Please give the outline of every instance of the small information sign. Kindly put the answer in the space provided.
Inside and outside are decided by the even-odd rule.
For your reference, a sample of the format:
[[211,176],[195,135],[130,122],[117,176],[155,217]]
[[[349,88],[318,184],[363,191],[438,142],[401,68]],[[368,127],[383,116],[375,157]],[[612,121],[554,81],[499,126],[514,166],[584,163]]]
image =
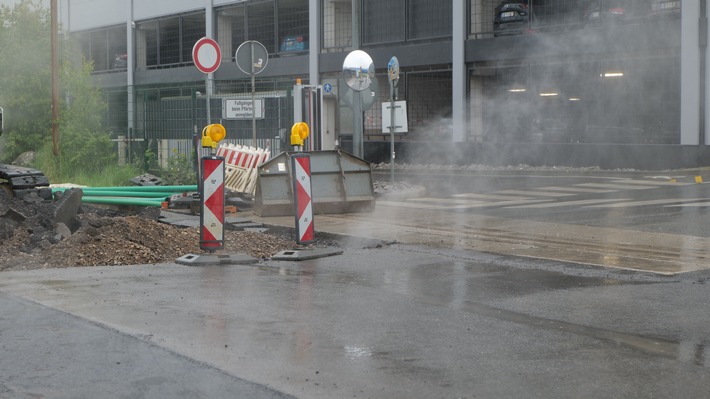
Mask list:
[[264,104],[264,99],[258,99],[254,101],[255,109],[255,115],[252,110],[252,99],[223,99],[223,118],[230,120],[245,120],[252,119],[252,116],[257,119],[265,119]]
[[394,117],[394,133],[407,133],[408,131],[407,111],[406,106],[406,101],[394,101],[394,112],[392,112],[391,102],[382,102],[382,133],[389,133],[392,122],[392,113]]

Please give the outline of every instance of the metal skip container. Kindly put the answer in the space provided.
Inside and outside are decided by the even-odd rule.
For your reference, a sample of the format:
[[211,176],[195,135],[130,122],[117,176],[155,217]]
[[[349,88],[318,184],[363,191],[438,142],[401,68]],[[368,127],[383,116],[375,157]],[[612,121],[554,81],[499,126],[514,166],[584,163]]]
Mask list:
[[[370,163],[340,150],[316,151],[309,152],[311,163],[311,181],[313,208],[315,214],[335,214],[372,211],[375,206],[373,179]],[[254,213],[260,216],[284,216],[293,215],[292,173],[290,159],[294,152],[283,152],[259,166],[254,203]]]

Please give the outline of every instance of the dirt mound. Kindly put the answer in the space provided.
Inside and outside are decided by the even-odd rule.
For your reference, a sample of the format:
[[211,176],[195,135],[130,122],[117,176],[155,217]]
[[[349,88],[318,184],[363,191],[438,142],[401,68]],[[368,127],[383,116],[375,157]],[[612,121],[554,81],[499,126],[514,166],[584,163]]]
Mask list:
[[[148,264],[171,262],[187,253],[197,254],[205,253],[199,248],[199,228],[182,228],[159,222],[160,210],[152,207],[140,208],[131,212],[119,212],[90,206],[76,201],[77,194],[72,190],[50,202],[44,201],[32,193],[19,200],[0,188],[0,270],[9,270],[83,266]],[[226,230],[225,235],[225,249],[215,253],[244,253],[257,258],[267,258],[283,250],[297,248],[297,244],[286,235]],[[78,203],[76,211],[71,209]]]

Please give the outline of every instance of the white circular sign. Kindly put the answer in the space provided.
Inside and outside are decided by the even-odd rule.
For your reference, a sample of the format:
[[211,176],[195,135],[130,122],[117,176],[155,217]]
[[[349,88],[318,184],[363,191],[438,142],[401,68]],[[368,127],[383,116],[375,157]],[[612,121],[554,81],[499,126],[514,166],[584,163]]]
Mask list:
[[221,52],[218,44],[212,39],[204,37],[197,41],[193,47],[192,54],[195,65],[201,72],[208,74],[217,70],[221,63]]

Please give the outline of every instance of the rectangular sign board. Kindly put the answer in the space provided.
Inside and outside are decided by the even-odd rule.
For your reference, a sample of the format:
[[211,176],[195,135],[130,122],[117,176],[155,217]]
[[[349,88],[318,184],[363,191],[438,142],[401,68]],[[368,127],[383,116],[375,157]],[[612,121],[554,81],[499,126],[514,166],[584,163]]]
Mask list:
[[[252,120],[252,99],[224,99],[223,101],[223,105],[222,109],[223,113],[223,119],[234,120]],[[264,119],[264,99],[256,99],[254,103],[256,110],[255,119]]]
[[[406,101],[394,101],[394,122],[395,128],[394,133],[407,133],[408,129]],[[390,133],[391,119],[391,102],[387,101],[382,103],[382,133]]]

